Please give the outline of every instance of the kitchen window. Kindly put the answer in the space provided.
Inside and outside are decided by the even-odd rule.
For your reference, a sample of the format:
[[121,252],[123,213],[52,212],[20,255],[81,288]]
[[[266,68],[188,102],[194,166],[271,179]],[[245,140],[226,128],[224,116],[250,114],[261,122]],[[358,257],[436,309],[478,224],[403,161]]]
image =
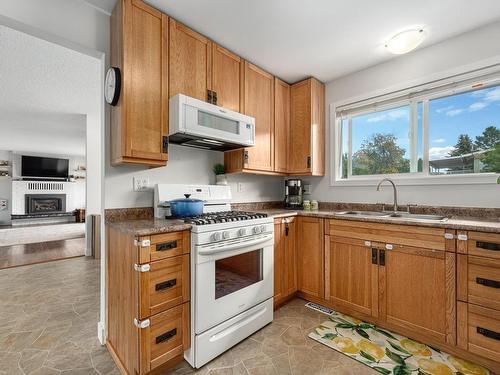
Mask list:
[[463,77],[457,80],[438,82],[426,87],[418,87],[346,106],[338,107],[335,112],[337,154],[336,158],[335,183],[343,183],[379,180],[383,175],[403,180],[432,180],[437,183],[459,178],[485,177],[500,173],[500,74],[477,78]]

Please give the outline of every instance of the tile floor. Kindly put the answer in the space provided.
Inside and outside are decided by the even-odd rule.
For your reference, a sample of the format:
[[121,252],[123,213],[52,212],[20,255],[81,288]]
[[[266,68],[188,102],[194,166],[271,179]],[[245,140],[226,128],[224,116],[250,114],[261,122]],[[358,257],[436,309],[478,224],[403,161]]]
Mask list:
[[97,323],[99,315],[99,261],[82,257],[72,259],[0,270],[0,375],[120,375],[105,347],[100,346],[97,337]]
[[[98,344],[96,325],[99,313],[99,262],[85,257],[0,270],[0,375],[120,375],[106,349]],[[275,312],[275,321],[197,371],[184,362],[163,375],[206,374],[214,375],[221,374],[302,374],[375,375],[377,372],[307,337],[311,329],[326,319],[324,315],[304,307],[305,300],[295,299]]]
[[304,307],[305,301],[299,299],[295,299],[290,302],[275,312],[274,321],[247,339],[209,363],[201,369],[195,371],[187,364],[183,363],[165,374],[172,375],[196,374],[225,375],[233,374],[244,375],[279,374],[308,375],[318,374],[327,375],[331,374],[340,375],[371,375],[380,374],[374,370],[307,337],[311,330],[325,320],[325,315]]

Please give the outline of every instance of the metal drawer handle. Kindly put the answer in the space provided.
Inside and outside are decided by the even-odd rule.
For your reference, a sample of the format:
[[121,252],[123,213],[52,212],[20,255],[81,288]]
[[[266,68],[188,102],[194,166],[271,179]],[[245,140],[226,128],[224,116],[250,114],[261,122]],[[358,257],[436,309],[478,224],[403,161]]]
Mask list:
[[167,341],[173,337],[177,334],[177,329],[175,328],[171,330],[158,336],[157,336],[155,340],[156,344],[159,344],[163,342]]
[[381,266],[385,266],[385,259],[386,259],[385,255],[385,251],[384,249],[380,249],[379,256],[379,265]]
[[177,279],[173,279],[159,283],[155,285],[155,290],[158,291],[167,289],[171,288],[177,284]]
[[498,288],[496,289],[500,288],[500,281],[497,281],[483,278],[477,277],[476,279],[476,283],[487,287]]
[[479,248],[487,250],[496,251],[500,251],[500,245],[499,243],[495,243],[480,241],[476,241],[476,247]]
[[500,341],[500,333],[484,328],[481,327],[477,327],[477,333],[489,338]]
[[177,241],[170,241],[172,242],[168,242],[159,244],[156,245],[156,251],[164,251],[174,249],[178,247],[177,245]]
[[372,248],[371,251],[371,260],[372,264],[377,265],[378,263],[378,249],[376,248]]

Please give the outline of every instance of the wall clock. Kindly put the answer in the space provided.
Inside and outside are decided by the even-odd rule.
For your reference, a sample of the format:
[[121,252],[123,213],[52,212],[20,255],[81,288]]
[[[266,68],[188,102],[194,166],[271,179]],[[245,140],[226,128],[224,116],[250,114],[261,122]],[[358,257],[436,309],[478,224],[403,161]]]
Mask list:
[[108,104],[115,106],[118,102],[120,96],[121,86],[121,76],[120,69],[116,67],[110,67],[106,73],[105,84],[105,99]]

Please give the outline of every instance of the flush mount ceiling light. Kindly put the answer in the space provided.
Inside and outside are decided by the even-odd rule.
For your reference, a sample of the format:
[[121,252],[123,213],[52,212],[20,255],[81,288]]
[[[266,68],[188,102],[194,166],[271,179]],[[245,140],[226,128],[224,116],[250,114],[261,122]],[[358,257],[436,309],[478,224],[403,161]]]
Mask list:
[[426,36],[424,29],[420,28],[416,29],[411,29],[400,32],[392,37],[386,42],[385,46],[391,53],[396,54],[404,54],[409,52],[413,50],[422,43]]

